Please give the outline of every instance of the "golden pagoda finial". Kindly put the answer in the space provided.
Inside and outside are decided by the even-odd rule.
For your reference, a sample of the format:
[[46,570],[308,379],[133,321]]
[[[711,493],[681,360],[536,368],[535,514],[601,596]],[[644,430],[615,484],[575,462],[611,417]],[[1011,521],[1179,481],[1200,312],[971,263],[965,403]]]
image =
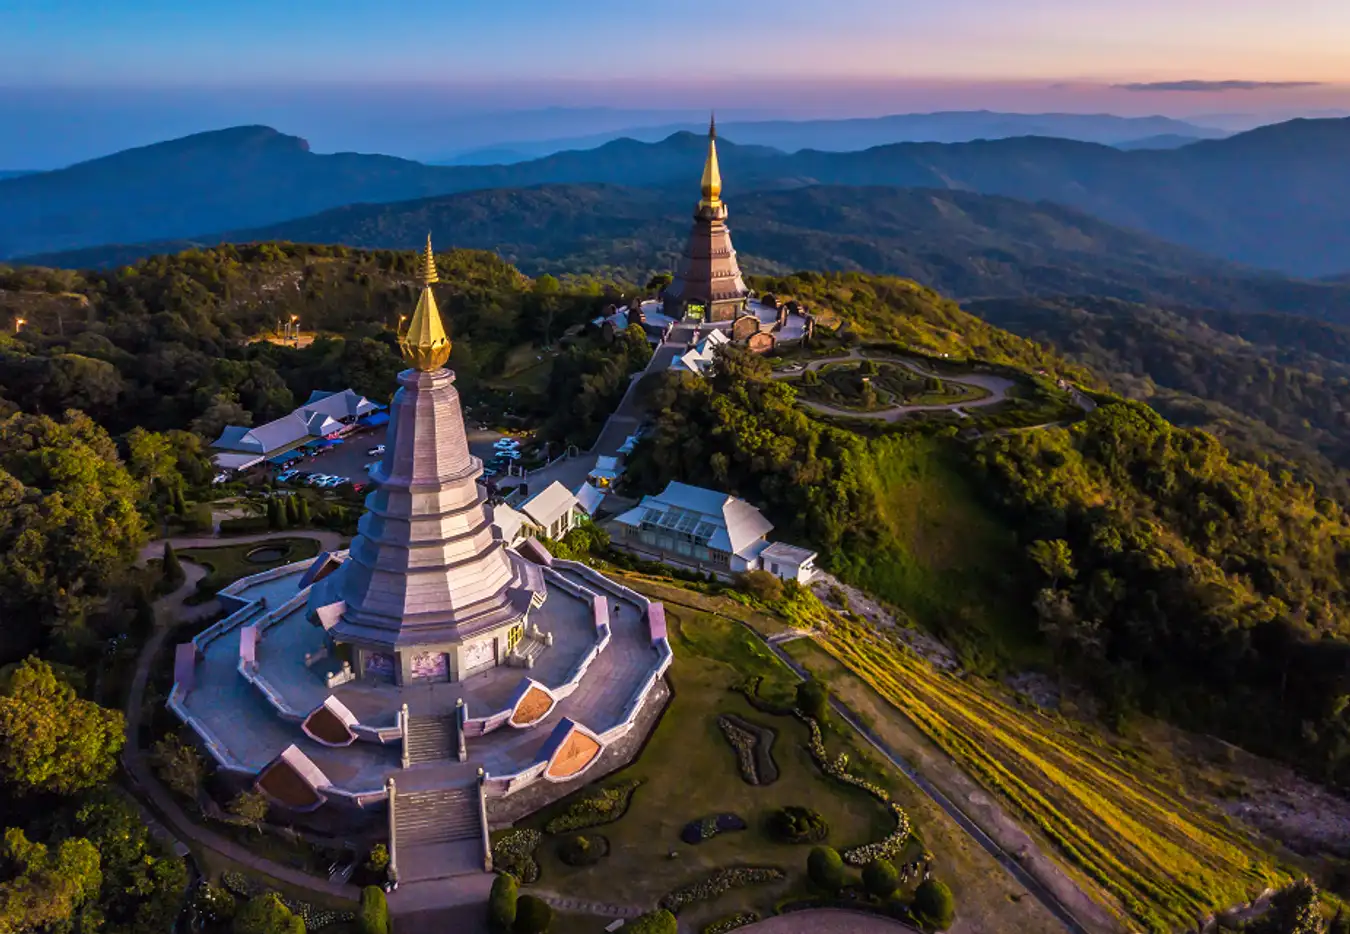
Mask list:
[[450,356],[451,344],[444,327],[431,287],[433,283],[439,281],[432,250],[430,234],[428,234],[426,250],[423,254],[419,277],[422,287],[417,305],[406,331],[398,338],[404,359],[412,367],[424,372],[438,369],[444,366]]
[[710,119],[709,136],[709,147],[701,182],[702,196],[701,204],[711,206],[719,202],[722,185],[716,149],[715,113]]
[[426,250],[422,258],[422,267],[420,275],[421,282],[425,286],[439,281],[434,259],[434,255],[432,249],[431,236],[430,231],[427,236]]

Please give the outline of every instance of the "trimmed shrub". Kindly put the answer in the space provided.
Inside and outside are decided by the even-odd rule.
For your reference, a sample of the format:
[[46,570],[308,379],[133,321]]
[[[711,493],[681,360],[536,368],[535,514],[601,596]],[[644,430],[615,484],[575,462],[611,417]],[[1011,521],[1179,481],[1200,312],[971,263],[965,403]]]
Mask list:
[[539,867],[533,856],[534,852],[542,841],[542,834],[536,830],[525,828],[503,831],[492,843],[492,854],[494,867],[499,871],[510,872],[521,884],[531,884],[539,879]]
[[772,813],[768,820],[770,835],[783,842],[795,844],[806,843],[820,843],[828,839],[829,827],[823,816],[812,809],[798,806],[786,806]]
[[911,911],[923,926],[937,930],[944,930],[950,927],[955,915],[954,898],[948,886],[939,880],[930,878],[922,882],[916,890],[911,906]]
[[796,700],[797,708],[808,717],[822,723],[826,722],[829,709],[829,695],[823,684],[813,678],[797,684],[796,693]]
[[366,863],[366,867],[371,873],[382,874],[386,872],[390,859],[388,848],[382,843],[376,843],[370,850]]
[[757,922],[759,918],[758,912],[750,911],[745,911],[717,920],[706,925],[702,930],[702,934],[725,934],[738,928]]
[[875,860],[863,867],[862,876],[862,882],[867,892],[875,897],[884,901],[890,898],[899,887],[899,874],[894,865],[884,860]]
[[270,527],[267,516],[249,516],[245,517],[223,519],[220,524],[221,536],[236,535],[246,535],[257,534],[268,531]]
[[209,504],[203,503],[197,503],[190,508],[184,517],[184,524],[187,531],[202,533],[212,532],[214,520]]
[[305,934],[306,927],[302,919],[294,914],[282,901],[277,893],[271,892],[249,899],[236,913],[233,923],[233,934]]
[[387,901],[384,891],[378,886],[371,885],[362,889],[358,925],[361,934],[389,934],[390,925]]
[[515,877],[507,873],[499,873],[494,880],[488,902],[488,919],[490,929],[496,934],[508,934],[513,930],[518,912],[518,886]]
[[161,568],[165,592],[170,592],[178,587],[184,581],[185,573],[170,541],[165,541]]
[[628,780],[608,788],[604,788],[572,803],[563,814],[548,821],[544,828],[548,833],[557,834],[607,823],[619,819],[626,810],[632,795],[641,782],[637,780]]
[[780,869],[769,867],[738,867],[716,870],[709,878],[681,886],[660,899],[659,906],[675,914],[683,908],[698,901],[714,899],[732,889],[785,879],[785,873]]
[[722,714],[717,719],[718,725],[737,756],[739,770],[744,781],[752,785],[769,785],[778,778],[778,771],[771,752],[776,733],[771,729],[730,714]]
[[838,852],[831,847],[817,846],[811,850],[807,862],[808,875],[813,885],[827,893],[836,893],[844,886],[846,879],[843,861]]
[[552,922],[554,914],[553,908],[541,899],[532,895],[523,895],[518,898],[516,907],[515,934],[546,934]]
[[764,603],[769,604],[775,603],[783,598],[783,582],[776,576],[767,571],[759,570],[751,570],[739,575],[738,584],[742,590]]
[[675,916],[664,908],[645,913],[627,924],[623,929],[628,934],[677,934],[678,928]]
[[558,855],[561,861],[570,866],[582,867],[596,864],[609,853],[608,839],[600,835],[585,836],[580,834],[564,838],[558,845]]
[[737,815],[730,813],[723,813],[688,822],[682,830],[680,836],[683,842],[690,845],[695,845],[712,838],[718,834],[733,831],[745,830],[747,826],[744,820]]

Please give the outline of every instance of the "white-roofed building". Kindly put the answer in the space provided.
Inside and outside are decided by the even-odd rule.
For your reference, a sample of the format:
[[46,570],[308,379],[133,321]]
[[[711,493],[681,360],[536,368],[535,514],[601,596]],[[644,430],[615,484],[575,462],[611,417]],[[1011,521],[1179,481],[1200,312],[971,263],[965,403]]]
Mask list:
[[772,543],[759,554],[760,569],[768,572],[784,580],[795,580],[803,584],[808,583],[817,573],[814,563],[817,556],[816,552],[783,543]]
[[597,456],[595,467],[588,474],[587,480],[602,490],[608,490],[623,472],[619,465],[617,457],[604,455]]
[[759,510],[743,500],[726,494],[672,481],[660,495],[644,497],[639,505],[617,516],[611,523],[611,544],[647,558],[726,576],[758,568],[758,555],[768,546],[765,538],[772,525]]
[[578,508],[588,516],[594,517],[604,498],[605,494],[588,482],[582,484],[575,492]]
[[519,505],[519,511],[525,515],[532,524],[543,530],[543,534],[552,539],[557,540],[563,537],[575,526],[578,516],[577,499],[561,482],[555,481],[547,487],[531,496]]
[[531,535],[535,531],[528,517],[504,503],[497,503],[491,507],[491,516],[496,536],[509,547],[515,547]]
[[714,329],[682,354],[677,356],[672,360],[669,369],[676,371],[691,372],[701,376],[705,375],[715,362],[715,352],[718,347],[728,344],[730,340],[724,330]]
[[210,445],[219,451],[213,458],[217,466],[226,469],[243,469],[312,440],[332,437],[347,431],[357,419],[375,412],[381,406],[347,388],[340,392],[314,391],[305,404],[282,417],[253,428],[242,426],[226,426],[217,440]]

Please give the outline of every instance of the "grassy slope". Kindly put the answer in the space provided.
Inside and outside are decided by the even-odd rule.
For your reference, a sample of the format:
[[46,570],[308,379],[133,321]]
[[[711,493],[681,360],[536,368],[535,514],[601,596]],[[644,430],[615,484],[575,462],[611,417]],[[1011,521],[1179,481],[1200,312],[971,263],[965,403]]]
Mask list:
[[940,673],[871,629],[841,621],[819,636],[819,645],[892,704],[926,736],[984,786],[1020,812],[1026,823],[1054,844],[1063,860],[1107,890],[1134,922],[1156,931],[1173,930],[1209,913],[1245,900],[1280,877],[1269,858],[1221,816],[1178,795],[1177,780],[1137,750],[1114,747],[1101,735],[1037,712],[1018,709],[973,679],[956,679]]
[[968,667],[986,668],[992,662],[1026,664],[1040,660],[1040,650],[1028,619],[1012,610],[1007,592],[1016,585],[1006,579],[1017,558],[1013,535],[980,505],[977,495],[941,439],[907,435],[874,441],[872,475],[880,489],[883,518],[891,541],[880,550],[844,554],[841,576],[885,601],[904,608],[918,623],[944,637],[961,653]]

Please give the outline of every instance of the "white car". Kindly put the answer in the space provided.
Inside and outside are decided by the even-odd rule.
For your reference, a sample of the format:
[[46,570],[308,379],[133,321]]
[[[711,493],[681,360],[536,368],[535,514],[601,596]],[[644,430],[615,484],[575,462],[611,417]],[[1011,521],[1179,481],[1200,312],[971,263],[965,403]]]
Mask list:
[[342,485],[348,482],[347,477],[335,476],[331,476],[322,484],[326,487],[331,488]]
[[521,456],[519,449],[504,449],[499,451],[497,456],[506,458],[513,461],[519,460]]
[[215,475],[212,480],[213,484],[221,484],[229,481],[230,477],[228,473],[224,472],[220,472]]
[[508,438],[503,438],[496,441],[493,446],[496,451],[504,451],[517,449],[521,446],[519,440]]
[[386,446],[383,443],[372,448],[367,451],[367,456],[379,456],[384,454],[386,450]]

